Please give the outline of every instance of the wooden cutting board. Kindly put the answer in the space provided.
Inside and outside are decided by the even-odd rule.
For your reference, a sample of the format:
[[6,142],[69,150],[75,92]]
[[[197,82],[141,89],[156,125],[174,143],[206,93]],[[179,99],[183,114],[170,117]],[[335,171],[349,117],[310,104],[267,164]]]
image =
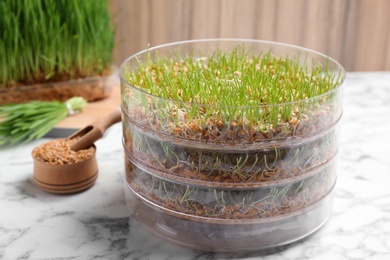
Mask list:
[[67,117],[57,124],[45,137],[60,138],[67,137],[79,129],[98,119],[108,116],[115,108],[119,106],[121,101],[120,94],[120,86],[118,83],[113,89],[109,97],[99,101],[89,102],[82,112]]

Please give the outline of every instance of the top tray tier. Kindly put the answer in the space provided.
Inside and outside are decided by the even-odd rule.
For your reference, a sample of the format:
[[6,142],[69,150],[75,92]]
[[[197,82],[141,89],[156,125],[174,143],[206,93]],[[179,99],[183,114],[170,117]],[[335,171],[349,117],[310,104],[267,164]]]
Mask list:
[[269,147],[275,147],[275,143],[292,143],[321,134],[332,128],[339,120],[342,114],[342,94],[341,87],[344,83],[345,73],[342,67],[335,61],[319,53],[298,47],[271,42],[248,40],[232,40],[221,39],[215,40],[189,41],[160,46],[136,54],[123,63],[121,70],[121,83],[122,111],[129,124],[164,139],[188,145],[236,146],[241,148],[272,143]]

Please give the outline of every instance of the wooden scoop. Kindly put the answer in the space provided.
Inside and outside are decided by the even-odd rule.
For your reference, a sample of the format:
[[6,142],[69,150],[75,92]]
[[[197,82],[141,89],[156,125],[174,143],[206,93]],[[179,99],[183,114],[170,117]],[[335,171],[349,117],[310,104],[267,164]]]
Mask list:
[[69,135],[68,139],[72,139],[80,136],[80,139],[71,146],[72,151],[76,151],[90,147],[96,141],[101,138],[106,130],[112,125],[121,121],[121,112],[119,107],[110,114],[102,120],[98,120],[90,124],[79,130],[70,136]]

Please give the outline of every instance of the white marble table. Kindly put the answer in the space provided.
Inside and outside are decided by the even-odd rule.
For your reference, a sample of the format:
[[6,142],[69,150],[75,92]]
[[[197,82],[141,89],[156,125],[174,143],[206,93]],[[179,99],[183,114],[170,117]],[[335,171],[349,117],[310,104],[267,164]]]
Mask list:
[[198,259],[331,259],[355,259],[386,260],[390,259],[390,72],[383,73],[348,73],[345,91],[343,125],[342,129],[335,202],[332,216],[325,226],[309,238],[294,244],[268,252],[259,252],[234,255],[198,252],[177,246],[156,237],[138,225],[131,219],[125,206],[122,180],[123,164],[123,154],[121,142],[121,128],[119,124],[112,127],[104,138],[96,143],[100,175],[95,185],[90,189],[82,193],[66,196],[48,194],[37,188],[32,181],[32,160],[30,155],[32,148],[48,139],[39,140],[24,146],[0,151],[0,259],[170,259],[175,260]]

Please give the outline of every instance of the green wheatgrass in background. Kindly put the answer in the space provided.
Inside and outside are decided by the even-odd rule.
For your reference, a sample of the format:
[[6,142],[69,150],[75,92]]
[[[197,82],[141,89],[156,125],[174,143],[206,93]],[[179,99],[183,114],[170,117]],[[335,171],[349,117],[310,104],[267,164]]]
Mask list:
[[58,81],[100,75],[104,75],[109,72],[112,62],[112,53],[114,45],[114,30],[110,22],[110,17],[107,0],[12,0],[1,0],[0,6],[0,88],[29,84]]

